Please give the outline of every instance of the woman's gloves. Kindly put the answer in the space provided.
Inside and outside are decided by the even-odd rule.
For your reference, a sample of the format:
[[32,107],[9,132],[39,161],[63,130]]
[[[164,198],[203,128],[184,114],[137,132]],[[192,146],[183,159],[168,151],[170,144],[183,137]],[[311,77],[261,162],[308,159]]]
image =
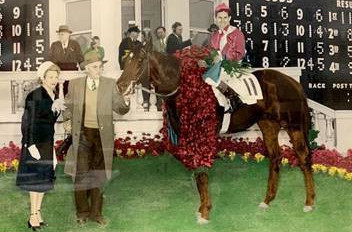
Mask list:
[[37,148],[35,144],[34,144],[29,147],[28,148],[29,151],[31,156],[35,159],[38,160],[42,157],[41,156],[38,149]]
[[56,155],[55,146],[53,148],[53,169],[55,170],[57,163],[58,163]]
[[[37,150],[36,144],[35,146],[34,144],[29,147],[28,148],[30,154],[34,159],[39,160],[40,160],[41,156],[38,149]],[[56,155],[55,147],[53,147],[53,169],[55,170],[57,163],[58,163]]]
[[56,113],[60,113],[60,112],[65,110],[67,107],[65,105],[65,101],[63,99],[57,98],[59,99],[54,100],[54,102],[53,102],[51,110],[55,113],[58,112]]

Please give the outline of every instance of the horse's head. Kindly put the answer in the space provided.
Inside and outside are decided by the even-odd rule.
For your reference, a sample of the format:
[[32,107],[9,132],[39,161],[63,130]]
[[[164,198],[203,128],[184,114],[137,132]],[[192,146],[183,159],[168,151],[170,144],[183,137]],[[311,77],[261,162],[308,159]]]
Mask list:
[[147,78],[149,67],[149,55],[152,50],[152,41],[148,39],[148,42],[144,45],[138,45],[132,46],[131,50],[127,57],[125,58],[124,63],[124,70],[121,76],[117,81],[117,85],[120,91],[123,95],[128,94],[133,91],[134,86],[142,81],[142,79]]
[[150,38],[146,44],[133,47],[129,55],[125,60],[124,71],[117,82],[118,88],[123,95],[131,93],[134,89],[134,85],[141,83],[150,83],[154,88],[156,93],[166,97],[172,95],[177,91],[179,84],[180,66],[180,62],[175,56],[165,55],[155,51],[152,51],[152,41]]

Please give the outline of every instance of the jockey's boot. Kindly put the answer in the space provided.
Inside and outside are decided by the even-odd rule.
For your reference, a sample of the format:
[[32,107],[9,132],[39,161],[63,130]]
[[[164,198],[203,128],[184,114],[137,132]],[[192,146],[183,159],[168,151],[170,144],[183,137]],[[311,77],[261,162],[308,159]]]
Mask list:
[[239,97],[239,95],[231,88],[228,85],[221,81],[217,88],[224,96],[230,100],[230,103],[231,107],[224,113],[232,113],[236,111],[240,108],[245,105]]

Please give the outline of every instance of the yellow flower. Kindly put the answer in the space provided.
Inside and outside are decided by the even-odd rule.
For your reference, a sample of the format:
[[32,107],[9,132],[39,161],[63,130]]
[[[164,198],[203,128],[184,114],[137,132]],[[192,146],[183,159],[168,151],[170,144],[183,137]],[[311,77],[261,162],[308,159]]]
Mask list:
[[342,178],[344,177],[347,172],[347,170],[342,168],[338,168],[337,171],[338,175]]
[[255,159],[257,162],[258,163],[262,161],[264,161],[262,160],[266,157],[264,156],[260,153],[256,153],[254,157],[255,157]]
[[320,169],[320,165],[318,164],[314,164],[313,163],[312,168],[315,173],[318,173]]
[[139,157],[142,157],[145,153],[145,149],[140,149],[142,150],[137,149],[136,152]]
[[281,163],[283,166],[287,165],[289,162],[290,161],[286,158],[282,158]]
[[218,155],[220,158],[224,158],[226,154],[226,151],[228,150],[224,149],[223,151],[219,151],[218,154]]
[[320,165],[320,170],[324,173],[326,173],[328,169],[326,166],[322,165]]
[[15,169],[13,170],[16,170],[17,172],[19,163],[18,159],[14,159],[11,163],[12,163],[12,167]]
[[329,175],[334,176],[336,174],[337,170],[337,168],[333,166],[329,168],[328,173]]
[[228,155],[231,160],[233,161],[235,159],[236,155],[236,153],[232,151],[228,153],[230,154]]
[[7,169],[6,164],[4,163],[0,163],[0,172],[5,173]]
[[130,148],[128,148],[126,153],[128,157],[129,156],[132,156],[134,154],[134,150],[133,150]]
[[246,162],[248,162],[248,160],[251,154],[249,152],[245,152],[242,157],[242,159]]
[[122,154],[122,150],[121,149],[117,149],[115,150],[118,157],[119,156]]
[[344,177],[345,179],[351,181],[352,179],[352,173],[347,173]]

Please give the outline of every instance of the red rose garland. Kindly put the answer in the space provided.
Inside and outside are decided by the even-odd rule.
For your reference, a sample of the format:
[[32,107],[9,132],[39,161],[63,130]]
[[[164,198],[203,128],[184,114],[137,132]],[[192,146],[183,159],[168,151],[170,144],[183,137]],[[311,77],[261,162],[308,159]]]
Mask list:
[[217,127],[216,112],[216,99],[210,86],[203,81],[202,76],[205,71],[205,68],[199,68],[197,62],[209,55],[210,51],[206,48],[194,46],[177,52],[176,55],[181,61],[181,72],[179,94],[176,101],[176,106],[180,113],[180,132],[178,136],[178,145],[175,147],[168,141],[166,116],[164,119],[164,127],[163,131],[165,147],[189,169],[195,169],[201,167],[211,167],[213,163],[217,151],[216,146],[217,142],[216,125]]

